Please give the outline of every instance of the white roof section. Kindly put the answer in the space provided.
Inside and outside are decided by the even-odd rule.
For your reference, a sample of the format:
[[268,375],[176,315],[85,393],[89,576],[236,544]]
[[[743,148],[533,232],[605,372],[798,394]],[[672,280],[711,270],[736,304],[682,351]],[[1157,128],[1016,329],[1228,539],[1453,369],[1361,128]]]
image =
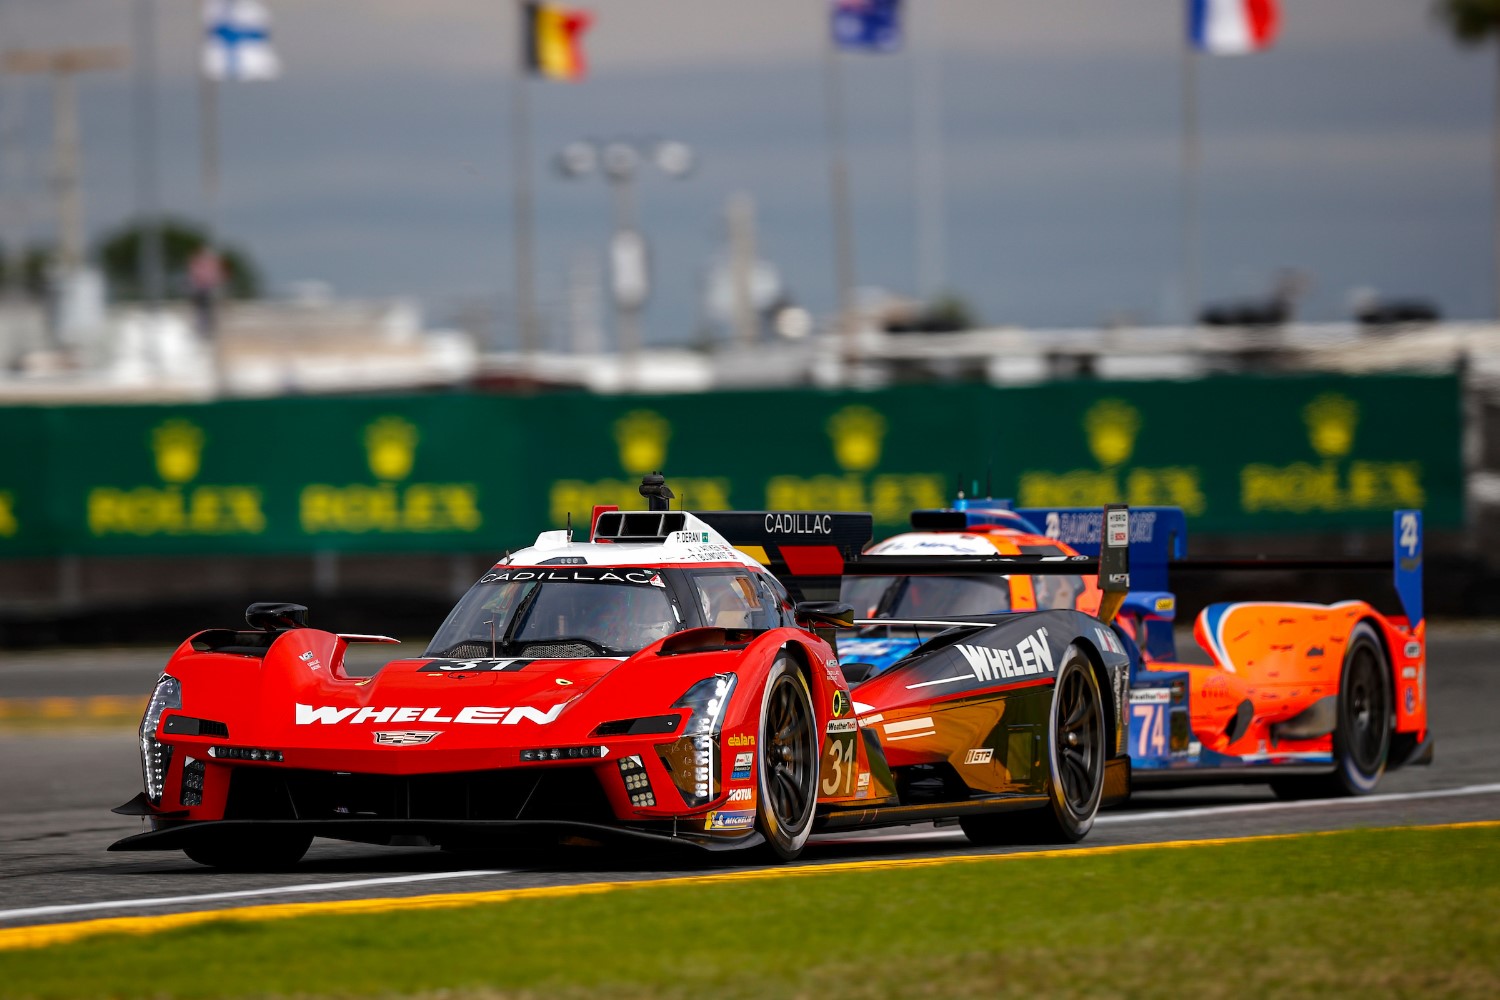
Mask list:
[[683,529],[672,532],[660,540],[648,542],[577,542],[569,540],[570,531],[558,530],[541,533],[533,546],[519,550],[497,565],[529,566],[547,565],[636,566],[664,566],[735,563],[758,570],[765,570],[761,563],[733,546],[709,526],[688,512],[683,512]]
[[999,550],[984,535],[958,532],[913,532],[894,536],[875,545],[868,552],[873,555],[910,555],[996,556]]

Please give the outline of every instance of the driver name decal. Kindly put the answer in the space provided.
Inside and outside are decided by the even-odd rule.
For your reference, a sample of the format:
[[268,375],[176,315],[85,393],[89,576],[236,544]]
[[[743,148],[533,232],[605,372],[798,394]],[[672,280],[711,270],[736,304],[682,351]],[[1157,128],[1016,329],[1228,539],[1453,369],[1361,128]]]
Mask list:
[[488,725],[504,724],[513,725],[526,721],[545,726],[555,720],[567,703],[563,701],[545,712],[529,706],[510,707],[466,706],[456,710],[433,707],[339,707],[296,704],[296,724],[300,726],[321,724],[330,725],[346,722],[350,724],[404,722],[445,723]]

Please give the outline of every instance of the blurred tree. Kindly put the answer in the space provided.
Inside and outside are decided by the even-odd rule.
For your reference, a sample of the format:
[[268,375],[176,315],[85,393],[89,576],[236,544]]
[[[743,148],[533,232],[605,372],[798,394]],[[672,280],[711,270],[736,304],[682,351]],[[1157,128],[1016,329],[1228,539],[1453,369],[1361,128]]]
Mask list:
[[[102,237],[98,245],[97,256],[113,298],[122,301],[138,301],[143,293],[139,283],[138,257],[141,246],[141,226],[136,223],[128,223]],[[168,297],[182,298],[188,295],[186,272],[192,257],[205,243],[206,235],[201,228],[186,220],[167,218],[161,224],[162,256]],[[261,295],[261,280],[257,266],[245,251],[227,244],[221,244],[218,250],[226,265],[229,298],[254,299]]]
[[[1460,42],[1467,45],[1478,45],[1494,37],[1500,37],[1500,0],[1436,0],[1435,10]],[[1495,292],[1497,299],[1496,315],[1500,317],[1500,199],[1497,199],[1496,217]],[[1496,145],[1496,189],[1500,192],[1500,94],[1497,94],[1496,121],[1493,138]],[[1497,87],[1500,87],[1500,71],[1497,71]],[[1496,51],[1500,54],[1500,44]]]
[[957,294],[947,293],[937,297],[928,305],[925,314],[930,325],[951,331],[959,331],[971,329],[978,325],[977,316],[969,303]]
[[0,255],[0,290],[8,291],[14,289],[24,297],[40,299],[45,295],[47,267],[52,254],[49,248],[31,247],[20,252],[17,258]]
[[882,326],[888,333],[950,333],[971,329],[977,325],[975,313],[965,299],[953,293],[944,293],[922,306],[887,318]]
[[1438,0],[1436,7],[1438,15],[1445,21],[1458,39],[1466,44],[1477,44],[1496,34],[1500,34],[1500,0]]

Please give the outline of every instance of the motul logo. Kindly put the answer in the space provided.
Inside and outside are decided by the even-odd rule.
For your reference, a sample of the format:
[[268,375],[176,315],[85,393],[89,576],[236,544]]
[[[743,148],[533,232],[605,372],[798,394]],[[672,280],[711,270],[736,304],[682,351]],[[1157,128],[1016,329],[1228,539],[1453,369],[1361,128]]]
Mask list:
[[514,725],[527,721],[540,725],[551,724],[565,707],[565,701],[544,712],[529,706],[509,707],[465,706],[452,715],[443,714],[451,710],[435,708],[407,707],[365,708],[295,705],[297,726],[346,723],[353,724],[374,723],[379,724],[416,722],[495,725],[499,724]]

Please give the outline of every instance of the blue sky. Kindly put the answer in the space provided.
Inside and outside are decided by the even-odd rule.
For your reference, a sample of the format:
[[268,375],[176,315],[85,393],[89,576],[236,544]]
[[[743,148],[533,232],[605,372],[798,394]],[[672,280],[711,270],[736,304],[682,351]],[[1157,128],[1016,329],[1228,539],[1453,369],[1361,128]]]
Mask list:
[[[912,51],[936,54],[942,66],[947,281],[990,323],[1089,325],[1125,316],[1147,321],[1176,319],[1179,298],[1180,1],[1160,0],[908,0],[918,21],[908,55],[845,58],[859,282],[907,295],[916,291]],[[1453,317],[1493,315],[1493,49],[1461,50],[1442,33],[1424,0],[1283,0],[1284,36],[1271,54],[1201,62],[1203,297],[1256,295],[1282,266],[1310,274],[1309,319],[1341,318],[1353,287],[1434,298]],[[439,320],[474,304],[505,305],[511,292],[509,109],[514,28],[508,4],[489,0],[269,0],[286,75],[279,82],[230,88],[224,96],[224,230],[251,248],[276,287],[313,277],[348,295],[418,295]],[[666,135],[693,143],[701,168],[686,181],[649,177],[641,186],[643,226],[652,244],[657,285],[645,319],[649,341],[689,341],[698,323],[705,262],[724,245],[723,204],[737,190],[756,198],[761,252],[778,265],[794,298],[821,313],[834,303],[820,53],[825,14],[821,0],[596,0],[589,82],[533,85],[541,299],[560,328],[567,265],[577,253],[602,253],[610,212],[603,184],[557,179],[542,158],[576,136]],[[195,4],[161,0],[164,195],[170,210],[191,215],[199,205],[194,59]],[[82,88],[89,222],[98,232],[132,213],[129,77],[91,77]],[[130,5],[126,0],[0,0],[0,47],[127,42]],[[0,175],[9,220],[26,194],[25,220],[37,235],[51,226],[42,178],[49,132],[44,86],[10,82],[30,165],[11,159]]]

